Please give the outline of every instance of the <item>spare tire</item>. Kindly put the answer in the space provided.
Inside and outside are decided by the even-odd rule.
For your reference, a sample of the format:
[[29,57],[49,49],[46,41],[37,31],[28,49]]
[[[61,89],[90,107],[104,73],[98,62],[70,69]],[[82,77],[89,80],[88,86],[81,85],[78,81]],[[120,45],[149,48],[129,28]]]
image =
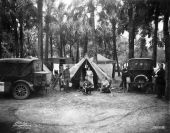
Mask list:
[[148,80],[147,76],[143,75],[137,75],[134,79],[135,82],[142,83],[146,83]]
[[145,87],[148,80],[147,76],[143,75],[137,75],[134,79],[135,82],[137,86],[137,88],[144,88]]

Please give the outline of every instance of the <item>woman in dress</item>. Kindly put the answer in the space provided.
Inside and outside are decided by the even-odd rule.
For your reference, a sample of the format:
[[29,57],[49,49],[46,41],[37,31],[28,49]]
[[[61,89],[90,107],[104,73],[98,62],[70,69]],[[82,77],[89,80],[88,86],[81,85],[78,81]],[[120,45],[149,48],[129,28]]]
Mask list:
[[86,72],[87,79],[93,86],[94,89],[93,75],[93,72],[89,69],[91,68],[89,66],[88,69]]

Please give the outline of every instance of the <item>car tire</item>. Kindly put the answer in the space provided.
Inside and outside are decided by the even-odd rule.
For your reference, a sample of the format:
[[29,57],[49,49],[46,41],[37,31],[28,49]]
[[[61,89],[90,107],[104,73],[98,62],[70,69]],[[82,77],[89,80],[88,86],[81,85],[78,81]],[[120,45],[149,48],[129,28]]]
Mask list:
[[30,88],[29,87],[26,83],[20,82],[18,83],[14,86],[14,87],[12,91],[12,94],[15,99],[22,100],[28,98],[30,95]]

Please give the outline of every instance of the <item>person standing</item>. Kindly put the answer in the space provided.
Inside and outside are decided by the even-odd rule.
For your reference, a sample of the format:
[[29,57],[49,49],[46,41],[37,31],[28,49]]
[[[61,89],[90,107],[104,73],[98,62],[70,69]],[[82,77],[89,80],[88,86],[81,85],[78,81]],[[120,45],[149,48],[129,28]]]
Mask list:
[[163,64],[159,64],[159,69],[156,74],[155,76],[156,78],[156,82],[157,92],[157,96],[158,98],[162,98],[163,94],[164,96],[165,90],[165,83],[166,85],[165,76],[165,70],[163,68]]
[[63,75],[65,86],[66,87],[64,87],[66,92],[68,92],[69,88],[70,76],[69,65],[66,65],[66,69],[63,71]]
[[122,81],[120,86],[123,88],[124,92],[125,92],[126,89],[127,91],[127,83],[126,79],[128,76],[128,72],[126,68],[123,68],[122,73]]
[[89,69],[91,68],[89,66],[88,69],[86,72],[87,79],[93,86],[94,89],[93,75],[93,72]]
[[63,65],[60,64],[59,67],[59,84],[60,92],[63,87],[63,81],[64,83],[63,74]]
[[54,73],[52,80],[53,79],[52,85],[52,89],[53,89],[57,86],[55,85],[58,85],[59,78],[58,74],[58,70],[55,70]]

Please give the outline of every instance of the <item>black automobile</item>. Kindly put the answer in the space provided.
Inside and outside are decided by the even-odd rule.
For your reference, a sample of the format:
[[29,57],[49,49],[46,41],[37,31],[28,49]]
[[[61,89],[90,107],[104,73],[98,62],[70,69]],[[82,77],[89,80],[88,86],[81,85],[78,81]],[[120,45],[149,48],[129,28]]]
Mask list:
[[154,73],[153,66],[153,60],[149,58],[131,58],[133,59],[129,59],[128,64],[128,73],[130,78],[130,82],[128,83],[129,89],[130,90],[136,89],[142,91],[144,91],[153,90],[153,86],[152,79]]
[[38,59],[33,59],[15,58],[7,58],[5,59],[0,59],[0,80],[1,82],[5,82],[5,86],[4,92],[12,94],[15,99],[25,99],[29,97],[31,92],[35,91],[39,89],[44,89],[49,83],[47,80],[47,74],[50,74],[47,72],[42,70],[42,61]]

